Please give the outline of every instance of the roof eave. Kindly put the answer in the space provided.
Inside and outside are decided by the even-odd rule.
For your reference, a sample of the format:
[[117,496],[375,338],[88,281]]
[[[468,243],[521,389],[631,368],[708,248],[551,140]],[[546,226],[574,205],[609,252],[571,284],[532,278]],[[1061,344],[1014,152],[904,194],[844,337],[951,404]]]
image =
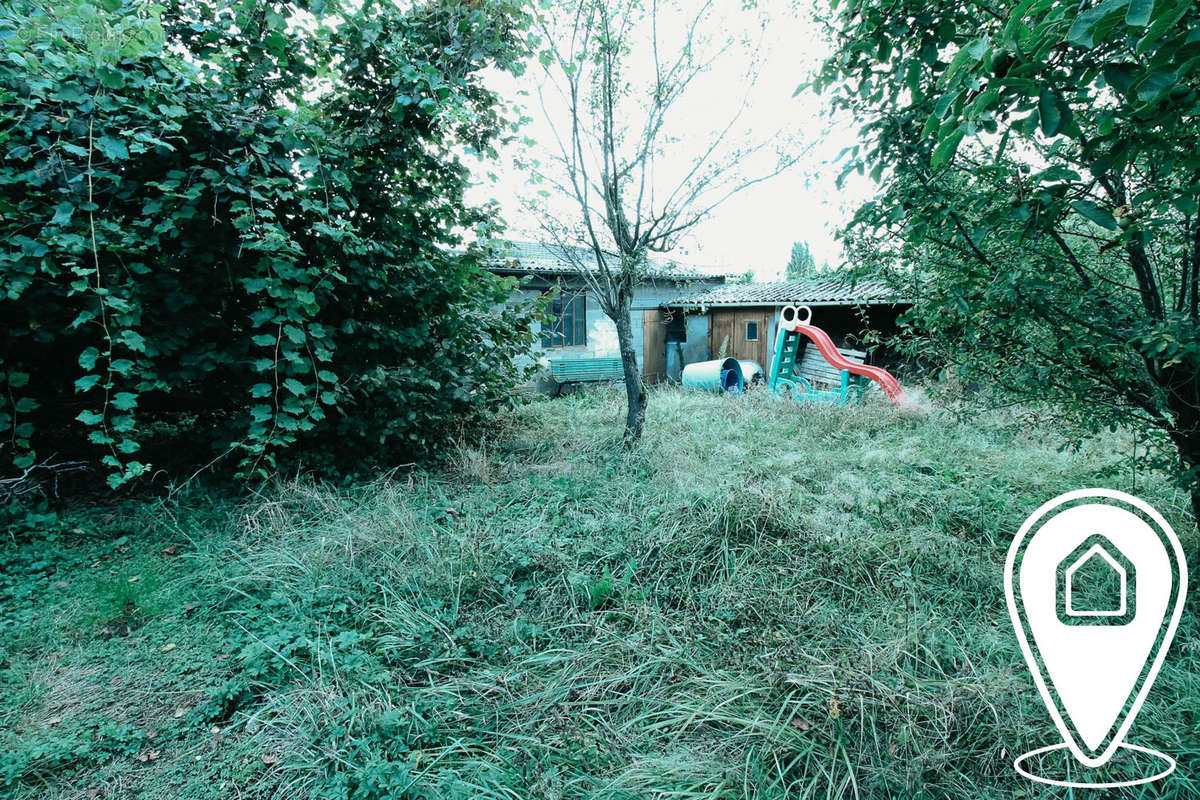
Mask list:
[[883,300],[874,299],[870,300],[840,300],[816,301],[672,301],[663,305],[671,308],[758,307],[783,307],[789,305],[799,305],[813,307],[848,306],[889,305],[912,305],[914,301],[902,299],[889,299]]
[[[571,269],[551,269],[496,267],[487,267],[488,271],[495,274],[510,275],[527,275],[547,277],[582,277],[582,271]],[[726,279],[726,276],[712,275],[674,274],[672,273],[664,274],[651,273],[641,276],[641,281],[670,281],[680,283],[698,281],[721,281]]]

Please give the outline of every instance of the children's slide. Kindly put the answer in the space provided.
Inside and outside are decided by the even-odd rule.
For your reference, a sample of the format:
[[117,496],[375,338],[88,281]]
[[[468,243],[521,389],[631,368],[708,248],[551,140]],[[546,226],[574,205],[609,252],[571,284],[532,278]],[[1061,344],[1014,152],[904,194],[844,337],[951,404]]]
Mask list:
[[[795,308],[788,305],[781,316],[781,326],[804,335],[810,339],[824,358],[832,365],[838,369],[865,377],[877,383],[895,407],[900,407],[905,404],[906,399],[902,388],[897,380],[888,372],[881,368],[851,362],[842,356],[828,335],[821,329],[809,324],[812,312],[806,307]],[[802,308],[809,315],[801,321],[799,312]]]

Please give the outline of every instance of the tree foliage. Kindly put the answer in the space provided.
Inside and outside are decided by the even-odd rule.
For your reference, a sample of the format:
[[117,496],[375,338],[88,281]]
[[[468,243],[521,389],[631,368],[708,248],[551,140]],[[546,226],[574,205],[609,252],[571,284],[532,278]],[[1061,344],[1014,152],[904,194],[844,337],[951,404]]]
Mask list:
[[459,421],[466,421],[507,395],[512,383],[511,356],[527,347],[530,333],[520,309],[504,307],[509,285],[483,272],[484,246],[453,252],[464,229],[490,233],[494,209],[469,208],[462,199],[470,176],[460,157],[466,150],[487,154],[509,127],[498,102],[479,77],[488,68],[514,69],[522,14],[505,0],[475,3],[364,4],[121,0],[15,1],[0,11],[0,320],[4,338],[0,358],[0,450],[18,470],[55,451],[101,460],[114,487],[159,466],[191,469],[228,454],[243,474],[277,467],[280,457],[318,467],[370,459],[389,464],[426,455]]
[[862,119],[865,144],[848,150],[847,168],[872,173],[882,184],[881,195],[859,211],[852,228],[878,253],[889,252],[916,277],[918,302],[911,317],[920,350],[940,357],[972,378],[987,378],[1025,402],[1048,404],[1094,430],[1131,423],[1169,438],[1181,458],[1179,474],[1200,513],[1200,150],[1196,147],[1200,106],[1200,6],[1185,0],[1105,0],[1084,3],[1032,0],[997,4],[868,0],[834,7],[838,47],[815,85],[835,104]]
[[795,242],[792,247],[789,260],[786,266],[786,280],[791,281],[803,281],[813,279],[817,272],[816,262],[812,255],[807,242]]

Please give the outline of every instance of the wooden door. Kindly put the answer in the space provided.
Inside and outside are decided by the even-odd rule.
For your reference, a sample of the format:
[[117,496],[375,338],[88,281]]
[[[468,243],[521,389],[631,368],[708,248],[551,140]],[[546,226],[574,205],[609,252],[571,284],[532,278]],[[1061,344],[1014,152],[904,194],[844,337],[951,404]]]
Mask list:
[[643,350],[642,354],[643,378],[647,383],[656,383],[666,379],[666,346],[665,341],[666,323],[661,312],[655,309],[643,311]]
[[768,370],[769,332],[771,313],[769,309],[749,308],[716,310],[710,312],[709,347],[712,358],[726,357],[757,362],[764,370]]

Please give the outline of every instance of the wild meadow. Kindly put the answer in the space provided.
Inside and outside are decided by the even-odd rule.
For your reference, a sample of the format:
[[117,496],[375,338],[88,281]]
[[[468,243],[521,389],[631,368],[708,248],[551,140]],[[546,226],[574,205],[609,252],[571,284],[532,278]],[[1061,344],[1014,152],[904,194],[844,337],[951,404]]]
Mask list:
[[[1014,531],[1030,510],[1062,491],[1093,485],[1136,491],[1170,519],[1190,556],[1199,552],[1187,495],[1159,476],[1133,470],[1125,433],[1069,447],[1049,423],[1009,412],[895,411],[878,399],[850,408],[807,406],[757,394],[732,399],[663,388],[652,393],[644,441],[632,451],[619,447],[623,394],[605,389],[525,405],[464,436],[441,466],[338,487],[299,477],[264,485],[247,498],[191,489],[171,497],[87,507],[15,526],[0,555],[0,787],[14,798],[957,798],[1066,797],[1015,775],[1013,756],[1058,739],[1019,653],[1006,612],[1001,581],[1004,556]],[[1200,653],[1195,603],[1190,602],[1164,670],[1128,740],[1175,754],[1180,770],[1167,781],[1117,797],[1200,797]]]

